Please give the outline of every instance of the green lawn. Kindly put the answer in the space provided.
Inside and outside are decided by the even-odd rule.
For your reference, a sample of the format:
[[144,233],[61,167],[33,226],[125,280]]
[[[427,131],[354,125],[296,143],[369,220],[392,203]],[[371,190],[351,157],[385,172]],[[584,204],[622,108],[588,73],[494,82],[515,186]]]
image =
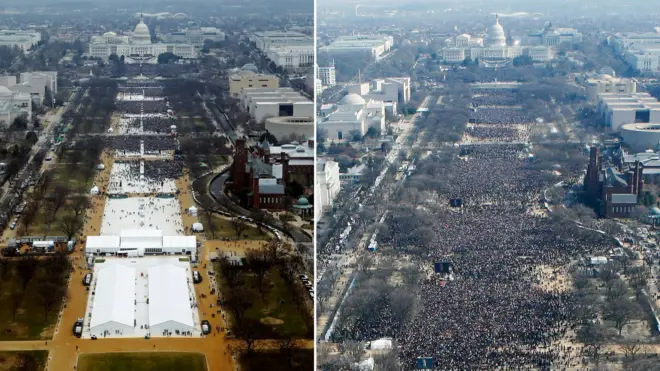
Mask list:
[[[257,331],[257,338],[280,338],[288,335],[297,338],[311,338],[313,334],[313,320],[300,309],[295,300],[298,291],[288,285],[281,276],[278,268],[271,268],[266,279],[267,293],[263,301],[257,287],[255,276],[246,270],[245,286],[248,290],[249,296],[253,298],[252,306],[246,313],[245,317],[261,322],[263,326]],[[275,320],[281,324],[264,323],[265,319]],[[225,284],[220,285],[223,290],[232,290]],[[217,277],[221,277],[218,264],[216,265]]]
[[[66,235],[66,233],[62,231],[60,223],[66,215],[74,214],[75,213],[64,204],[57,212],[52,220],[49,212],[44,208],[40,208],[37,215],[28,228],[25,235],[29,236],[55,235]],[[50,230],[48,230],[47,221],[51,221]]]
[[83,354],[79,356],[77,368],[78,371],[124,371],[128,370],[151,371],[207,371],[206,359],[204,355],[200,353],[187,353],[147,352],[145,353],[115,353],[93,354]]
[[[218,239],[225,238],[234,239],[236,238],[236,234],[232,224],[232,221],[218,215],[214,215],[215,237],[211,234],[207,219],[203,216],[200,218],[203,225],[206,236],[209,239]],[[259,229],[250,225],[241,234],[241,239],[252,240],[268,240],[272,237],[268,233],[259,231]]]
[[86,180],[84,175],[84,171],[79,169],[83,164],[78,164],[72,169],[72,165],[64,163],[58,163],[54,170],[54,175],[53,184],[57,184],[59,182],[67,183],[71,189],[78,190],[79,192],[86,193],[92,188],[92,184],[94,180],[94,176],[96,173],[96,169],[90,179]]
[[314,361],[314,352],[310,349],[299,349],[292,352],[291,362],[293,367],[289,367],[289,361],[288,357],[284,352],[276,351],[260,351],[254,352],[248,356],[246,353],[241,354],[239,362],[242,371],[258,371],[262,370],[277,371],[287,371],[294,370],[307,371],[313,369]]
[[[39,267],[33,279],[29,282],[24,292],[23,291],[21,282],[14,268],[10,268],[0,279],[0,332],[0,341],[47,339],[52,338],[60,305],[55,303],[46,320],[45,311],[39,293],[40,280],[37,276],[43,273]],[[12,311],[12,292],[21,292],[19,305],[14,319]],[[67,286],[62,277],[60,285]],[[60,280],[59,278],[53,276],[52,280]]]
[[[48,351],[13,351],[9,352],[0,352],[0,370],[5,371],[5,370],[10,371],[18,370],[25,371],[43,371],[46,365],[48,355]],[[18,367],[23,363],[22,367]]]

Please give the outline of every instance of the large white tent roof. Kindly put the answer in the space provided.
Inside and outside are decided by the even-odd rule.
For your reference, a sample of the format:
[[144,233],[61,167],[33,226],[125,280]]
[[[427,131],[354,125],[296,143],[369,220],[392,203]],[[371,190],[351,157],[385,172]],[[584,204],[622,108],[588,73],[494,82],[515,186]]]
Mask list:
[[135,313],[134,309],[136,285],[135,280],[135,269],[124,265],[116,264],[100,270],[97,275],[98,276],[90,325],[91,328],[110,322],[114,322],[128,326],[133,327],[135,319]]
[[171,248],[192,249],[196,248],[196,236],[164,236],[162,240],[162,248]]
[[187,276],[184,268],[168,264],[149,268],[148,272],[149,280],[149,323],[151,327],[170,321],[193,327],[194,325],[187,282]]
[[120,236],[88,236],[86,243],[86,249],[111,248],[120,248]]
[[125,229],[121,231],[120,236],[123,238],[147,238],[162,237],[163,235],[162,230],[154,229],[150,229],[144,228],[146,229]]

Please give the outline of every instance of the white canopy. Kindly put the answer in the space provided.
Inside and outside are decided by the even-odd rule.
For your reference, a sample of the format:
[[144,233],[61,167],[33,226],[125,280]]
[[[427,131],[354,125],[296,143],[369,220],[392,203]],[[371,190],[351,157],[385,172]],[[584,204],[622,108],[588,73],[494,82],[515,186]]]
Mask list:
[[192,227],[193,231],[200,232],[204,231],[204,228],[202,223],[196,222],[198,223],[194,223]]
[[[187,284],[187,276],[184,268],[169,264],[148,268],[149,284],[149,321],[150,327],[171,323],[176,327],[190,327],[191,331],[194,325],[191,307],[189,290]],[[161,335],[154,332],[154,335]]]
[[99,170],[101,170],[105,169],[105,165],[103,164],[98,164],[96,168]]
[[95,195],[99,194],[99,188],[96,186],[94,186],[90,191],[91,194]]
[[108,131],[108,133],[113,133],[114,131],[114,129],[113,128],[109,128]]
[[392,347],[392,339],[386,338],[381,339],[375,340],[370,343],[370,347],[372,350],[391,349]]
[[97,283],[91,316],[90,327],[93,332],[96,326],[108,325],[112,323],[133,328],[135,317],[134,307],[136,286],[135,279],[135,269],[119,264],[115,264],[100,270],[97,275]]
[[195,216],[196,216],[198,212],[198,208],[194,206],[191,206],[188,210],[190,214],[190,215]]

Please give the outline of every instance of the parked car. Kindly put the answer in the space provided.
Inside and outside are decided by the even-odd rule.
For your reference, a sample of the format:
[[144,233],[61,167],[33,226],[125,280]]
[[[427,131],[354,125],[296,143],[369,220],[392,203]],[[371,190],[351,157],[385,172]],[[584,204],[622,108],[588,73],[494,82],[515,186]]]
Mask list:
[[208,320],[202,320],[201,323],[202,333],[204,334],[208,334],[211,332],[211,328],[210,324]]
[[74,336],[79,337],[83,336],[82,335],[83,329],[83,318],[78,318],[76,322],[74,323],[73,328],[73,332]]

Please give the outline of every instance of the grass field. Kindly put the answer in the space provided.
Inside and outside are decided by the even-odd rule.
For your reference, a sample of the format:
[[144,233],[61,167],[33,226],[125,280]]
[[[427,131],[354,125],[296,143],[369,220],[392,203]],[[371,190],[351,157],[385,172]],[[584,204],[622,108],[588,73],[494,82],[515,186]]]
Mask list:
[[142,353],[114,353],[92,354],[81,354],[78,360],[77,371],[124,371],[128,370],[151,371],[207,371],[206,359],[204,355],[200,353],[189,353],[146,352]]
[[46,365],[48,355],[48,351],[14,351],[10,352],[0,352],[0,371],[12,371],[16,370],[27,371],[43,371]]
[[[61,207],[52,219],[50,213],[44,208],[40,208],[34,220],[30,225],[25,234],[29,236],[57,235],[67,235],[61,228],[60,223],[66,215],[74,214],[74,212],[65,206]],[[47,223],[49,220],[51,222],[49,230]]]
[[[45,268],[40,267],[46,262],[42,258],[32,279],[28,283],[24,291],[16,268],[10,265],[7,271],[0,276],[0,313],[0,341],[47,339],[52,338],[56,321],[59,304],[54,304],[47,318],[41,299],[39,288],[47,279],[57,285],[66,286],[66,272],[57,275],[46,273]],[[13,303],[17,303],[16,317],[13,314]]]
[[[206,217],[202,216],[200,219],[205,229],[205,234],[208,239],[219,239],[223,238],[234,239],[237,237],[231,221],[224,217],[218,215],[214,215],[213,220],[215,227],[215,237],[212,236]],[[270,234],[261,231],[257,228],[249,225],[241,234],[241,239],[252,240],[267,240],[271,238]]]
[[[245,317],[258,321],[263,325],[257,331],[257,338],[281,338],[287,336],[295,338],[311,338],[313,334],[313,320],[303,313],[296,302],[297,290],[290,288],[281,276],[278,268],[271,268],[267,276],[265,286],[270,287],[266,291],[265,300],[262,299],[257,287],[255,276],[248,273],[243,284],[249,293],[249,297],[253,299],[251,308],[247,310]],[[225,290],[232,290],[225,284],[219,285]],[[216,265],[216,271],[220,267]],[[221,277],[218,271],[217,277]]]
[[[79,169],[84,165],[78,164],[74,167],[65,163],[58,163],[54,170],[54,177],[53,184],[57,184],[59,182],[67,183],[71,189],[76,190],[82,193],[87,193],[92,187],[94,176],[91,176],[89,180],[85,180],[84,172]],[[92,174],[96,174],[95,170]]]
[[277,371],[305,371],[313,369],[314,361],[314,352],[310,349],[299,349],[292,352],[291,359],[291,368],[289,364],[289,357],[286,353],[278,351],[266,351],[254,352],[248,356],[244,353],[240,356],[240,366],[242,371],[258,371],[262,370]]

